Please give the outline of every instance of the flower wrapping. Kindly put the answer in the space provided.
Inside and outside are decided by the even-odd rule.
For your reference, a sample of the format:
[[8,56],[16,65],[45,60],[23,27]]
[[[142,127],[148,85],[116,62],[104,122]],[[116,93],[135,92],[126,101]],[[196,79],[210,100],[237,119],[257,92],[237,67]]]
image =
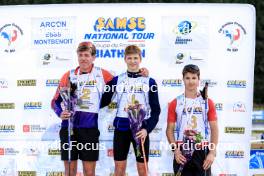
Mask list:
[[187,144],[187,146],[182,148],[182,155],[186,158],[186,162],[185,164],[181,164],[177,172],[176,176],[181,176],[183,169],[186,163],[190,161],[192,158],[193,153],[195,150],[195,144],[200,143],[201,143],[203,138],[200,132],[195,131],[197,130],[190,129],[186,129],[185,131],[184,129],[183,143],[186,144]]
[[142,156],[141,151],[140,153],[140,148],[141,140],[138,138],[136,138],[136,134],[141,130],[142,124],[143,121],[146,115],[146,112],[142,105],[136,100],[135,99],[135,95],[132,95],[132,99],[131,104],[130,103],[126,109],[126,110],[128,114],[128,118],[130,123],[130,127],[132,134],[133,137],[136,143],[136,156]]
[[64,108],[70,112],[71,113],[70,122],[71,132],[73,128],[73,118],[76,111],[77,100],[78,98],[75,91],[77,87],[76,85],[71,83],[70,89],[69,87],[60,87],[59,92],[62,99],[63,104]]

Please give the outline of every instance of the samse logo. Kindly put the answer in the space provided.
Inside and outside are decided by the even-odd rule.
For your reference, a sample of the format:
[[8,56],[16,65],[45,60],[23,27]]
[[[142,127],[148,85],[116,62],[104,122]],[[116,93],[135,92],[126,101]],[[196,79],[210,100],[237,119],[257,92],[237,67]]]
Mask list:
[[127,31],[129,32],[134,30],[139,31],[143,31],[145,28],[145,18],[141,17],[132,17],[128,19],[126,17],[122,18],[117,17],[113,19],[110,18],[106,19],[102,17],[99,17],[96,21],[94,26],[94,30],[99,32],[100,31]]

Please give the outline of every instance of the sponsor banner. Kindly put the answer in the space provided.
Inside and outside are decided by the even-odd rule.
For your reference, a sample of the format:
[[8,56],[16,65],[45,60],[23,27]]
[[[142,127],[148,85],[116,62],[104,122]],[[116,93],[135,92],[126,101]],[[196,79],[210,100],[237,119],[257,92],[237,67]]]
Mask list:
[[55,172],[46,172],[46,176],[64,176],[64,172],[57,172],[53,171]]
[[58,79],[47,79],[45,85],[46,83],[46,87],[57,87],[59,84],[60,80]]
[[36,124],[34,125],[23,125],[23,132],[26,133],[34,133],[45,132],[47,128],[45,126],[41,126],[41,125]]
[[208,54],[202,50],[203,51],[191,49],[185,50],[181,49],[180,51],[178,50],[173,50],[170,48],[166,48],[168,49],[163,49],[162,53],[163,52],[167,52],[166,53],[167,56],[168,54],[169,58],[163,58],[165,59],[163,60],[168,62],[170,66],[173,65],[177,66],[180,65],[184,65],[190,63],[190,62],[198,64],[199,63],[204,63],[204,62],[208,56]]
[[23,148],[22,153],[27,156],[39,156],[41,152],[41,150],[36,146],[30,146],[26,148]]
[[254,119],[252,120],[253,124],[253,128],[251,132],[251,139],[255,141],[253,142],[252,140],[251,144],[251,148],[254,149],[259,149],[264,148],[264,129],[262,128],[258,128],[259,124],[262,125],[261,121],[260,123],[254,123]]
[[6,79],[2,78],[0,78],[0,88],[3,89],[8,88],[8,81]]
[[15,155],[19,154],[19,151],[14,148],[10,147],[11,148],[0,148],[0,155]]
[[[71,68],[73,64],[73,58],[75,58],[75,55],[69,50],[63,50],[63,51],[56,49],[51,50],[47,50],[41,49],[43,50],[38,50],[38,66],[41,67],[50,68],[48,67],[57,68],[64,67]],[[71,48],[75,48],[75,45],[74,47]]]
[[[176,16],[163,16],[161,20],[162,27],[161,36],[161,51],[160,55],[162,63],[166,63],[168,68],[176,68],[179,66],[183,66],[190,63],[197,64],[201,64],[205,65],[208,59],[209,35],[209,18],[205,16],[185,16],[180,15]],[[173,72],[177,72],[174,69]]]
[[[211,175],[250,175],[248,171],[249,151],[250,130],[253,96],[253,74],[255,54],[255,12],[253,6],[245,4],[220,4],[216,5],[206,4],[169,4],[141,4],[136,6],[129,4],[116,5],[84,4],[66,4],[62,5],[36,6],[8,6],[1,8],[0,15],[12,14],[10,18],[0,18],[0,84],[0,176],[37,175],[35,176],[61,175],[64,170],[64,166],[60,159],[60,142],[59,135],[61,121],[49,106],[60,80],[64,73],[78,65],[76,49],[80,41],[92,41],[96,47],[96,58],[94,62],[95,66],[101,67],[116,75],[125,71],[127,66],[124,60],[124,53],[125,47],[132,44],[139,46],[142,51],[142,61],[140,67],[146,67],[158,85],[161,110],[158,123],[150,134],[150,150],[149,167],[150,175],[173,175],[173,154],[168,147],[166,134],[168,102],[174,99],[184,91],[184,84],[182,80],[182,68],[187,64],[195,64],[199,66],[201,73],[199,85],[199,89],[203,88],[205,81],[209,83],[208,95],[215,103],[218,119],[220,132],[219,144],[226,141],[230,147],[221,147],[222,151],[218,152]],[[111,175],[114,171],[113,153],[114,121],[118,104],[112,103],[106,108],[100,110],[98,118],[98,127],[100,131],[100,156],[96,169],[96,175],[100,176]],[[136,160],[132,144],[129,149],[126,172],[128,176],[137,175]],[[254,139],[259,140],[261,133],[255,133]],[[78,168],[82,169],[82,163],[78,161]],[[71,16],[60,12],[71,12]],[[200,108],[195,108],[195,112],[201,112]],[[239,140],[239,145],[231,143]],[[259,142],[256,147],[261,147]],[[254,162],[259,160],[258,156]],[[78,176],[84,175],[80,172]]]
[[161,152],[162,154],[161,150],[154,149],[150,149],[149,153],[149,157],[161,157]]
[[7,53],[15,53],[17,49],[21,44],[23,39],[24,32],[23,28],[19,27],[21,26],[15,22],[11,22],[13,23],[0,24],[0,34],[1,38],[0,43],[0,52]]
[[233,112],[246,112],[246,107],[245,103],[244,103],[240,101],[236,102],[235,102],[233,106]]
[[99,17],[94,19],[90,25],[87,30],[83,35],[83,40],[93,41],[97,49],[96,54],[96,58],[124,58],[124,51],[125,47],[132,44],[136,45],[141,48],[142,52],[142,58],[146,58],[146,50],[147,42],[155,40],[156,33],[152,31],[148,26],[150,27],[149,18],[144,16],[132,16],[134,17],[126,16],[118,16],[114,17],[104,16],[97,16]]
[[186,49],[207,49],[209,45],[209,18],[207,17],[199,17],[195,16],[191,17],[187,16],[169,16],[165,17],[162,17],[162,34],[163,38],[162,42],[163,42],[165,48]]
[[24,80],[17,80],[17,85],[18,87],[27,86],[36,86],[36,84],[37,80],[35,79],[26,79]]
[[245,132],[245,127],[225,127],[225,133],[236,134],[244,134]]
[[229,150],[225,152],[225,158],[244,158],[244,153],[246,152],[242,151]]
[[223,103],[215,103],[215,107],[217,111],[223,111]]
[[11,133],[15,132],[15,125],[5,124],[6,125],[0,124],[0,133]]
[[246,88],[247,86],[247,81],[245,80],[228,80],[227,83],[227,87],[230,88]]
[[0,109],[15,109],[15,103],[0,103]]
[[250,166],[249,164],[250,169],[264,169],[264,150],[262,149],[257,149],[255,150],[251,150],[250,153]]
[[[253,124],[259,124],[257,123],[262,124],[264,124],[264,111],[253,111],[252,118],[254,119],[252,120]],[[264,134],[264,131],[263,132]]]
[[217,81],[210,79],[201,79],[200,83],[200,87],[204,87],[206,82],[207,84],[208,82],[208,87],[211,87],[209,88],[214,87],[218,85]]
[[48,155],[55,156],[53,155],[58,156],[56,155],[60,156],[60,150],[58,149],[48,149]]
[[49,17],[45,18],[32,18],[31,22],[32,26],[31,35],[32,41],[31,39],[31,44],[33,48],[40,49],[53,48],[51,49],[58,48],[71,48],[75,47],[75,40],[76,18],[74,17]]
[[24,104],[24,108],[25,110],[34,109],[42,109],[42,102],[25,102]]
[[226,45],[226,50],[229,52],[237,52],[239,49],[239,47],[242,43],[247,34],[247,32],[243,25],[237,22],[228,22],[224,24],[223,24],[218,31],[219,34],[224,41]]
[[162,86],[167,87],[179,87],[183,86],[183,82],[182,79],[163,79],[162,82]]
[[37,176],[37,175],[36,171],[18,171],[18,176]]
[[73,55],[72,49],[76,47],[76,17],[72,16],[73,17],[61,17],[56,17],[36,18],[32,18],[31,23],[32,25],[31,38],[32,36],[31,45],[38,53],[38,66],[59,67],[69,67],[72,65]]

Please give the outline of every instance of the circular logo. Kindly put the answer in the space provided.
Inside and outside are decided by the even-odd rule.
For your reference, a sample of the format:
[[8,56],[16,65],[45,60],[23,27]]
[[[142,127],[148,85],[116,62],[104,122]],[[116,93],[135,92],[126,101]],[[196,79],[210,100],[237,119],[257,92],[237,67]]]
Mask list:
[[178,27],[178,31],[177,33],[184,35],[186,35],[190,33],[195,29],[197,25],[196,22],[186,21],[187,20],[180,22],[177,27]]
[[16,51],[17,47],[17,46],[23,35],[23,31],[19,26],[14,23],[6,24],[0,28],[0,42],[1,50],[3,49],[4,52],[8,53],[12,53]]
[[178,53],[177,55],[177,59],[180,60],[182,60],[184,58],[184,54],[182,53]]

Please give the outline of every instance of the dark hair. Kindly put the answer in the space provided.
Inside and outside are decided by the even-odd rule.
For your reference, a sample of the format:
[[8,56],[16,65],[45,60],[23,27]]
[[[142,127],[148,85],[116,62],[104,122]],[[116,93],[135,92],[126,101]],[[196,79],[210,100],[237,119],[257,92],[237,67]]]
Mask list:
[[188,74],[188,72],[193,74],[197,74],[198,78],[200,78],[200,70],[198,66],[193,64],[187,64],[189,65],[185,65],[182,72],[183,78],[187,72]]
[[126,47],[125,50],[125,57],[129,54],[139,54],[141,60],[141,50],[138,46],[134,45],[130,45]]
[[82,42],[78,45],[77,52],[89,51],[93,57],[94,56],[96,55],[96,47],[90,42]]

